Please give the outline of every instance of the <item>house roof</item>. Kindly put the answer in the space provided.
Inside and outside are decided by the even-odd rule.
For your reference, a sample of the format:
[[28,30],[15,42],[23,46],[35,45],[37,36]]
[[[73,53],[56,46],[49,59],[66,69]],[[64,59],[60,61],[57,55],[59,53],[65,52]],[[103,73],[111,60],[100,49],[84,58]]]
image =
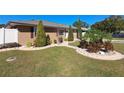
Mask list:
[[[39,21],[34,20],[30,20],[26,21],[28,20],[24,21],[20,20],[18,21],[9,21],[8,24],[11,23],[23,24],[32,25],[38,25]],[[69,26],[64,24],[60,24],[53,22],[46,21],[42,21],[42,22],[44,26],[57,27],[69,28]],[[77,29],[77,28],[72,26],[73,29]]]
[[82,27],[81,26],[81,30],[86,31],[88,30],[88,28]]

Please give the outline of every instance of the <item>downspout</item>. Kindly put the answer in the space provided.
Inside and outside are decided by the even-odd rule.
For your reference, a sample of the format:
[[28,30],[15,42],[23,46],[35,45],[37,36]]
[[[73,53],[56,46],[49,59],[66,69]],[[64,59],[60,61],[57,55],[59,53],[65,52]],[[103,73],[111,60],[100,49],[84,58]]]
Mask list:
[[57,44],[59,41],[59,28],[57,26]]

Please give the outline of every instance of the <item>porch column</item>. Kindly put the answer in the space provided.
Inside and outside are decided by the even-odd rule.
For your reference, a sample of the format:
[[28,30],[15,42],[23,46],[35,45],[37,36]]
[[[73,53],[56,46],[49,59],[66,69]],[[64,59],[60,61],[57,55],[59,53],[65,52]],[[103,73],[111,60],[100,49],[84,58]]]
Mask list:
[[37,28],[36,27],[33,27],[33,33],[36,38],[36,34]]
[[66,27],[64,30],[64,35],[66,38]]

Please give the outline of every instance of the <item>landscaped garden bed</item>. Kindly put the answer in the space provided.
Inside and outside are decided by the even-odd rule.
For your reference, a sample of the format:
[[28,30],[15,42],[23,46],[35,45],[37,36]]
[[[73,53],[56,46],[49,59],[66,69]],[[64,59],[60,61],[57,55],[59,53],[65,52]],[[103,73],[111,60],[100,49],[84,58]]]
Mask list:
[[108,33],[102,32],[98,30],[90,30],[90,31],[86,33],[82,39],[84,40],[81,40],[73,45],[77,46],[75,47],[80,47],[78,48],[77,48],[76,52],[85,56],[96,59],[105,60],[119,60],[124,58],[124,55],[123,55],[120,53],[114,50],[114,47],[112,43],[111,44],[112,35]]
[[[99,54],[103,53],[101,54],[105,53],[104,54],[114,51],[114,48],[112,43],[111,42],[111,37],[112,39],[111,34],[107,33],[97,30],[91,30],[85,34],[83,38],[83,40],[81,40],[78,46],[79,47],[83,49],[86,49],[88,52],[93,53],[101,53]],[[104,38],[105,41],[103,41]]]

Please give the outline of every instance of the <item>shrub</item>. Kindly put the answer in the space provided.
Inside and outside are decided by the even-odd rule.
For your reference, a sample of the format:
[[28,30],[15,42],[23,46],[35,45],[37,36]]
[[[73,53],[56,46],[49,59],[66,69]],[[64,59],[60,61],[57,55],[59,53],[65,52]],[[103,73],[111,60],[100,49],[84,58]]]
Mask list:
[[37,28],[37,29],[36,35],[35,46],[38,47],[46,46],[46,36],[43,26],[42,21],[39,21]]
[[[96,52],[100,51],[100,47],[99,46],[96,42],[92,42],[91,45],[91,49],[89,49],[89,51],[93,52],[97,53]],[[89,43],[89,45],[90,45],[90,44]]]
[[[86,41],[82,41],[81,41],[79,46],[82,48],[87,48],[89,52],[95,52],[95,53],[99,51],[103,48],[105,48],[105,51],[110,51],[108,50],[113,51],[114,48],[113,47],[112,42],[111,44],[112,35],[113,34],[109,33],[102,32],[98,30],[91,30],[87,32],[84,36],[84,40],[86,40]],[[103,39],[107,40],[105,41],[107,42],[103,42]],[[87,41],[89,43],[87,44],[86,42]]]
[[48,34],[46,37],[46,44],[49,45],[51,44],[50,36]]
[[82,40],[81,39],[80,44],[78,47],[83,48],[87,48],[88,44],[88,42],[84,40]]
[[64,41],[68,41],[68,39],[66,38],[64,38]]
[[105,50],[109,51],[113,51],[114,49],[113,45],[112,44],[112,43],[107,41],[107,42],[104,43],[105,47]]
[[58,38],[59,43],[62,43],[63,42],[63,38],[61,37]]
[[57,40],[54,40],[54,44],[57,44]]
[[70,25],[68,35],[68,41],[73,41],[74,40],[73,31]]
[[20,45],[18,43],[14,42],[12,43],[10,43],[0,44],[0,49],[7,48],[19,47]]
[[112,38],[112,33],[107,33],[104,35],[104,39],[105,38],[107,42],[111,42]]
[[29,47],[33,46],[32,45],[32,44],[29,40],[27,43],[26,41],[26,46]]

